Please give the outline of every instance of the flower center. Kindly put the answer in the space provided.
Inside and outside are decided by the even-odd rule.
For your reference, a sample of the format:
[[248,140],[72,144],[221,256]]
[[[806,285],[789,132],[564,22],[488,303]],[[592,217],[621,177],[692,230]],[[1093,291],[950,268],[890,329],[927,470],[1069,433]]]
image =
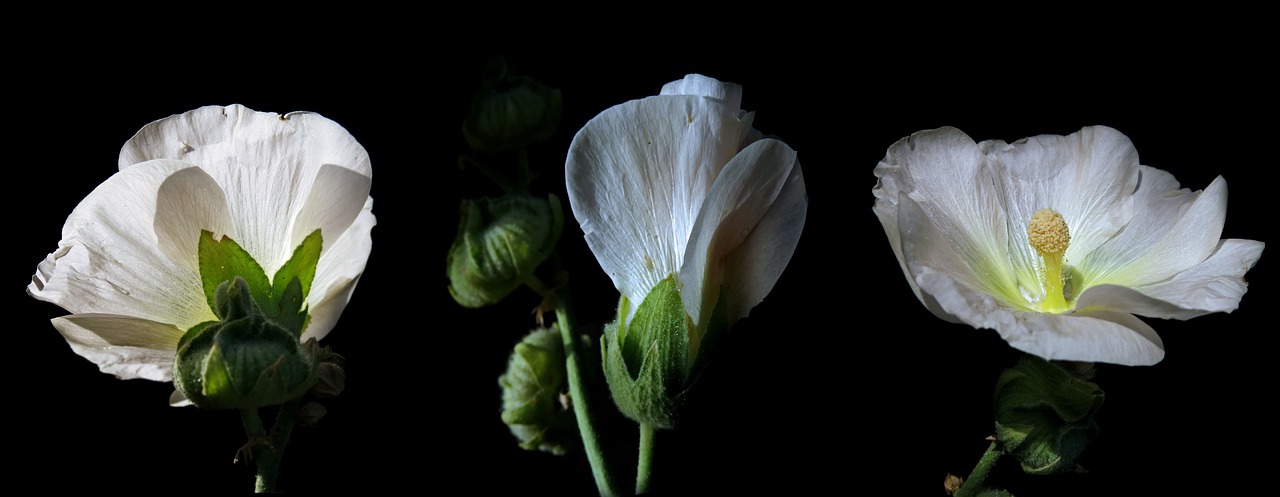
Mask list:
[[1057,313],[1071,309],[1064,297],[1063,290],[1064,285],[1063,268],[1064,255],[1070,241],[1069,230],[1061,214],[1051,209],[1041,209],[1034,213],[1027,227],[1029,244],[1034,248],[1043,260],[1043,271],[1041,276],[1046,295],[1041,302],[1041,311]]

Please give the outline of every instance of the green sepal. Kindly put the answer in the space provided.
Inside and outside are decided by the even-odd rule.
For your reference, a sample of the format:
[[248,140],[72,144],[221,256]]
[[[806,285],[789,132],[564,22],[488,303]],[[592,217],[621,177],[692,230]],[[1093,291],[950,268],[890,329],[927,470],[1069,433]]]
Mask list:
[[521,447],[527,450],[541,450],[561,455],[579,442],[574,411],[561,403],[560,394],[566,390],[566,360],[561,335],[557,327],[535,329],[515,346],[509,360],[507,370],[499,379],[503,401],[502,420],[518,440]]
[[283,290],[279,294],[278,301],[279,311],[277,315],[272,317],[273,322],[293,334],[295,343],[300,338],[310,317],[305,307],[306,303],[301,281],[296,277],[283,286]]
[[670,275],[647,294],[629,324],[623,323],[630,304],[624,296],[620,304],[618,319],[606,325],[601,341],[601,347],[605,376],[616,405],[623,414],[639,423],[665,429],[674,428],[688,388],[696,377],[704,360],[690,360],[690,333],[694,332],[680,296],[679,282],[675,275]]
[[997,438],[1005,452],[1017,458],[1025,472],[1035,474],[1047,474],[1069,469],[1100,430],[1094,419],[1104,400],[1104,393],[1096,384],[1076,377],[1058,365],[1031,355],[1024,355],[1014,367],[1004,371],[997,382],[995,397]]
[[552,194],[545,199],[526,195],[507,195],[492,199],[464,200],[461,207],[458,232],[447,257],[447,275],[450,279],[449,292],[461,306],[476,308],[497,303],[531,278],[537,267],[553,253],[563,227],[563,215],[558,197]]
[[320,229],[316,229],[305,238],[301,244],[297,247],[288,261],[278,269],[272,280],[273,299],[279,302],[291,282],[296,278],[300,285],[300,296],[304,299],[308,295],[317,270],[318,263],[322,249],[323,243]]
[[270,315],[276,314],[277,309],[272,296],[272,286],[263,269],[253,257],[228,236],[224,236],[219,240],[214,240],[212,231],[202,230],[198,246],[199,271],[208,303],[216,315],[219,311],[215,293],[220,284],[232,281],[238,277],[245,281],[253,298],[264,312]]
[[[195,405],[206,408],[246,408],[277,404],[298,397],[316,381],[316,348],[313,341],[300,345],[296,333],[282,326],[264,314],[253,297],[248,283],[243,278],[237,277],[229,283],[222,283],[215,291],[215,307],[224,316],[221,321],[201,323],[193,327],[180,339],[175,362],[174,385]],[[292,288],[286,294],[300,292],[300,285],[296,280],[285,288]],[[299,320],[294,310],[295,322],[305,322],[305,317]]]

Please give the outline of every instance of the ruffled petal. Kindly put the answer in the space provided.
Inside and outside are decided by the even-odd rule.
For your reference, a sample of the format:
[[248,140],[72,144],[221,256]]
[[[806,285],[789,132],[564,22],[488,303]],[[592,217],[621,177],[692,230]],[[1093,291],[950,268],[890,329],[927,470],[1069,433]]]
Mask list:
[[122,171],[143,161],[160,158],[180,159],[200,166],[213,177],[226,193],[233,226],[231,236],[262,265],[268,274],[273,274],[291,255],[297,244],[292,243],[295,232],[306,228],[293,226],[293,222],[308,200],[322,165],[333,164],[371,178],[371,167],[365,149],[340,125],[317,114],[301,112],[284,115],[254,111],[239,105],[205,107],[148,124],[126,143],[121,151],[119,165]]
[[1147,296],[1180,308],[1195,311],[1191,314],[1166,315],[1131,311],[1143,315],[1184,319],[1211,312],[1230,312],[1236,309],[1247,290],[1247,283],[1244,278],[1245,273],[1256,264],[1264,248],[1264,243],[1252,240],[1229,239],[1222,240],[1212,255],[1199,264],[1168,279],[1154,284],[1139,286],[1134,289]]
[[171,381],[178,342],[185,332],[173,325],[129,316],[89,313],[59,317],[52,320],[53,325],[66,339],[75,353],[97,364],[102,372],[112,374],[121,379],[140,378],[157,381]]
[[323,242],[330,247],[321,256],[308,299],[311,320],[301,338],[304,342],[309,338],[321,339],[331,331],[349,300],[357,280],[365,269],[372,245],[371,230],[376,224],[376,219],[372,212],[373,199],[366,197],[365,204],[356,220],[347,228],[337,240]]
[[[730,324],[746,314],[773,286],[798,242],[805,214],[804,186],[795,151],[781,141],[765,138],[745,148],[726,165],[709,192],[695,222],[680,271],[681,293],[686,311],[699,330],[704,328],[703,318],[708,318],[720,295],[721,283],[734,290],[725,296],[727,315]],[[789,187],[789,205],[781,206],[765,228],[769,232],[757,232],[762,220],[774,207],[784,187]],[[779,226],[778,222],[786,219],[801,221],[796,226]],[[738,252],[748,238],[753,238],[752,246]],[[782,212],[799,207],[802,212]]]
[[[114,174],[81,201],[66,221],[58,248],[40,263],[27,292],[37,299],[53,303],[75,314],[102,313],[128,316],[173,325],[184,330],[200,322],[216,319],[208,305],[198,272],[188,261],[178,261],[164,254],[174,249],[163,249],[156,232],[158,194],[162,184],[176,172],[190,168],[191,164],[174,161],[148,161]],[[182,226],[183,222],[159,221],[160,226]]]
[[1036,255],[1027,241],[1027,224],[1037,210],[1051,208],[1061,213],[1068,224],[1071,240],[1066,256],[1069,263],[1083,257],[1118,232],[1133,215],[1131,196],[1138,184],[1139,176],[1138,154],[1128,138],[1111,127],[1088,127],[1070,135],[1041,135],[1006,144],[1002,141],[987,141],[979,145],[990,155],[992,168],[1001,180],[1009,222],[1010,246],[1019,267],[1034,268]]
[[660,95],[685,95],[705,97],[719,102],[733,109],[741,108],[742,87],[734,83],[724,82],[698,74],[688,74],[683,79],[667,83],[661,90]]
[[212,231],[214,239],[220,239],[230,228],[230,216],[224,192],[214,179],[201,169],[193,165],[181,163],[187,167],[172,174],[160,185],[157,195],[154,224],[154,228],[160,250],[174,262],[187,265],[198,271],[199,261],[198,253],[199,239],[203,230]]
[[1124,231],[1089,255],[1078,267],[1084,279],[1084,287],[1106,284],[1135,287],[1165,280],[1200,263],[1210,256],[1218,246],[1225,221],[1227,192],[1225,180],[1218,176],[1203,192],[1191,192],[1186,189],[1178,190],[1176,181],[1166,172],[1151,168],[1143,168],[1143,183],[1135,194],[1138,210]]
[[566,165],[567,188],[573,213],[581,226],[588,245],[621,294],[633,302],[640,302],[661,280],[678,271],[684,259],[685,247],[702,203],[721,169],[739,150],[750,128],[750,115],[743,115],[736,109],[707,98],[675,95],[644,98],[612,107],[589,121],[576,135],[569,149]]
[[942,309],[974,327],[994,329],[1014,348],[1051,360],[1067,360],[1112,363],[1126,365],[1151,365],[1159,362],[1164,356],[1163,343],[1153,329],[1134,316],[1123,312],[1096,310],[1058,314],[1018,311],[991,296],[958,283],[948,275],[924,268],[916,279],[924,292],[935,297]]
[[1001,298],[1011,305],[1028,306],[1018,287],[1009,259],[1007,227],[999,187],[978,146],[965,133],[953,128],[942,128],[915,133],[891,146],[875,171],[880,180],[874,193],[877,199],[874,208],[918,297],[928,306],[927,297],[916,288],[915,266],[944,271],[968,285]]

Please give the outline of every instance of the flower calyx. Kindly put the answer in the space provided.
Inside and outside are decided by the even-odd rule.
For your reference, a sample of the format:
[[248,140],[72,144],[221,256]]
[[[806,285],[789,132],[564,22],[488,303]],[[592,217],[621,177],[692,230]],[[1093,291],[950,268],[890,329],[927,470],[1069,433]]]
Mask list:
[[309,321],[306,298],[315,275],[322,246],[321,230],[317,229],[307,236],[270,280],[255,259],[228,236],[215,240],[209,230],[201,233],[199,245],[199,269],[209,304],[219,320],[200,323],[189,329],[179,341],[175,362],[174,385],[194,405],[206,408],[249,408],[277,404],[300,396],[316,383],[320,350],[313,339],[301,344],[299,340]]
[[[305,318],[283,323],[267,316],[255,301],[248,283],[239,276],[233,282],[220,284],[216,290],[215,303],[221,320],[197,324],[180,339],[175,364],[174,384],[186,398],[199,407],[242,409],[282,403],[305,393],[316,382],[316,346],[313,338],[304,344],[298,341],[298,335],[290,329]],[[296,307],[281,315],[298,316]],[[296,280],[291,286],[294,296],[299,292]]]
[[[601,341],[605,376],[614,399],[621,412],[636,422],[666,429],[675,428],[679,411],[690,389],[704,365],[714,339],[727,327],[722,300],[718,301],[705,332],[700,331],[685,311],[678,277],[673,274],[663,280],[649,292],[629,323],[624,322],[630,303],[624,296],[618,310],[619,318],[606,326]],[[701,346],[695,350],[690,344],[700,340]]]
[[463,201],[460,211],[460,221],[457,235],[448,254],[447,273],[450,280],[449,290],[455,301],[464,307],[477,308],[497,303],[520,286],[529,282],[538,266],[552,254],[559,239],[563,225],[563,216],[559,199],[554,193],[545,198],[511,193],[502,197]]
[[1047,474],[1074,468],[1076,460],[1100,431],[1094,417],[1104,401],[1104,393],[1096,384],[1085,380],[1057,364],[1026,353],[1014,367],[1004,371],[997,382],[995,397],[997,439],[1005,452],[1017,458],[1025,472],[1035,474]]

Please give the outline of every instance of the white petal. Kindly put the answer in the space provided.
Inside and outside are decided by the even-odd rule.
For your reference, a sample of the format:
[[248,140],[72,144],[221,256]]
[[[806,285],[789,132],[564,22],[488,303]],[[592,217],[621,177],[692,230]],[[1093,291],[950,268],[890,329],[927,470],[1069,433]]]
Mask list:
[[367,153],[344,128],[318,114],[304,113],[279,114],[254,111],[239,105],[205,107],[148,124],[126,143],[121,152],[119,164],[123,170],[143,161],[159,158],[179,159],[199,165],[214,178],[226,193],[233,224],[232,237],[272,275],[291,255],[294,248],[292,224],[309,197],[318,172],[326,164],[341,166],[369,178],[372,174]]
[[804,227],[807,216],[808,197],[800,165],[797,161],[783,188],[769,210],[738,249],[727,257],[722,298],[726,299],[726,313],[731,321],[747,315],[752,308],[763,300],[771,291],[792,257]]
[[181,391],[175,389],[171,394],[169,401],[171,407],[182,407],[194,405],[190,400],[183,395]]
[[334,328],[342,312],[349,301],[358,280],[352,279],[343,279],[334,282],[323,295],[310,306],[309,311],[311,319],[300,340],[304,342],[311,338],[321,340]]
[[142,378],[157,381],[170,381],[178,342],[185,332],[170,324],[127,316],[104,314],[74,314],[53,319],[52,323],[68,342],[75,353],[99,365],[100,370],[123,379]]
[[738,151],[750,127],[750,116],[709,99],[689,96],[657,96],[625,103],[608,109],[588,122],[576,135],[570,147],[566,164],[567,186],[571,207],[597,260],[624,297],[639,303],[658,282],[679,270],[690,233],[704,199],[722,168]]
[[[320,228],[323,242],[323,251],[327,252],[337,239],[345,233],[355,219],[364,212],[371,212],[362,208],[370,201],[371,178],[346,168],[326,163],[320,169],[306,201],[303,205],[293,223],[293,234],[290,247],[296,248],[315,228]],[[368,256],[367,251],[359,260],[363,267],[363,262]],[[367,228],[364,235],[368,236]]]
[[[686,250],[680,272],[681,294],[686,311],[700,330],[720,295],[721,282],[735,288],[735,294],[726,295],[727,317],[730,324],[746,314],[772,287],[798,241],[804,215],[804,188],[794,150],[779,140],[765,139],[753,143],[734,157],[723,169],[706,198],[695,223]],[[799,226],[777,226],[778,219],[771,219],[768,233],[761,233],[739,260],[736,252],[748,238],[757,234],[754,230],[774,205],[783,187],[798,184],[798,198],[790,198],[789,208],[800,207]],[[776,257],[783,257],[782,267],[762,267]],[[780,207],[777,217],[784,219],[795,214]],[[731,284],[725,281],[726,271],[733,271]],[[771,249],[776,246],[778,255]]]
[[[1019,290],[1009,260],[1007,227],[999,187],[979,148],[967,135],[952,127],[916,133],[892,145],[875,171],[880,178],[875,194],[877,198],[875,210],[907,274],[915,274],[914,265],[945,271],[966,284],[1000,297],[1011,304],[1028,305]],[[917,292],[923,303],[926,296]]]
[[174,262],[160,247],[155,230],[157,195],[161,185],[173,173],[191,166],[177,161],[149,161],[114,174],[87,196],[67,219],[58,248],[39,265],[27,292],[35,298],[56,304],[72,313],[102,313],[131,316],[174,325],[184,330],[200,322],[215,319],[208,305],[197,269],[187,263]]
[[1165,356],[1162,341],[1150,327],[1132,315],[1113,311],[1095,311],[1059,314],[1019,311],[984,293],[959,284],[947,275],[925,268],[917,278],[917,282],[924,292],[934,296],[945,311],[956,316],[962,321],[977,328],[994,329],[1014,348],[1048,359],[1115,363],[1126,365],[1150,365],[1159,362]]
[[1039,257],[1027,241],[1027,224],[1037,210],[1051,208],[1061,213],[1068,224],[1071,240],[1066,254],[1067,264],[1076,263],[1120,230],[1133,215],[1131,195],[1139,181],[1137,152],[1128,138],[1114,129],[1103,127],[1088,127],[1067,136],[1045,135],[1028,138],[1009,144],[999,141],[986,141],[979,145],[989,155],[992,167],[1003,189],[1009,225],[1009,252],[1022,285],[1034,296],[1044,292],[1034,268],[1040,265]]
[[1154,284],[1137,287],[1136,290],[1152,298],[1186,309],[1199,310],[1198,314],[1184,316],[1161,316],[1157,314],[1145,314],[1163,317],[1176,317],[1183,319],[1210,312],[1230,312],[1236,309],[1248,287],[1243,275],[1259,260],[1265,244],[1254,240],[1228,239],[1222,241],[1211,256],[1199,264],[1167,280]]
[[198,245],[202,230],[209,230],[217,240],[230,229],[230,219],[225,194],[215,180],[200,168],[183,162],[188,167],[173,173],[160,185],[157,195],[154,223],[154,227],[160,250],[177,263],[187,265],[198,270]]
[[1225,221],[1227,193],[1225,180],[1218,176],[1203,192],[1190,192],[1184,189],[1173,191],[1166,189],[1172,180],[1165,172],[1148,168],[1143,173],[1163,180],[1150,182],[1163,188],[1147,189],[1144,181],[1135,197],[1139,209],[1132,220],[1120,234],[1091,253],[1078,267],[1085,281],[1084,287],[1101,284],[1114,284],[1131,287],[1159,282],[1194,266],[1209,257],[1217,247]]
[[372,245],[371,230],[376,224],[376,219],[372,212],[373,199],[366,197],[365,205],[356,219],[337,240],[323,242],[330,247],[322,254],[311,290],[307,297],[311,320],[301,339],[305,341],[312,337],[322,339],[334,326],[350,298],[356,282],[365,269]]
[[724,82],[697,74],[688,74],[683,79],[667,83],[661,90],[660,95],[688,95],[704,97],[718,101],[733,109],[739,109],[741,105],[742,88],[739,84]]

